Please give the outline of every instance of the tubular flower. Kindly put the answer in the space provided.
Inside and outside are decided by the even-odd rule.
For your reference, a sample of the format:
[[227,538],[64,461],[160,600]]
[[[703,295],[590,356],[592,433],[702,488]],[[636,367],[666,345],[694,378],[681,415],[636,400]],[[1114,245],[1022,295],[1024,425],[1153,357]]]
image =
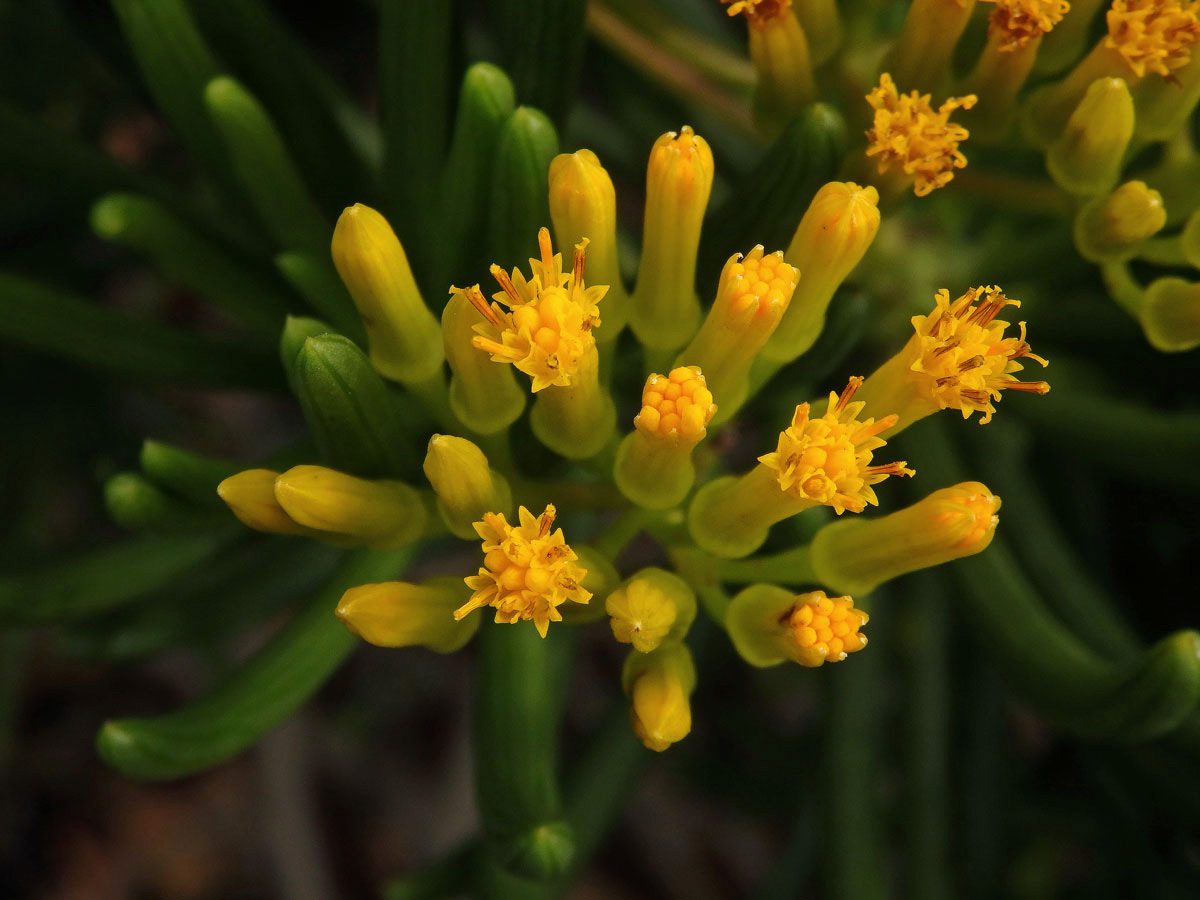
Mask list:
[[891,476],[915,475],[903,461],[873,466],[869,465],[874,451],[887,443],[877,435],[897,423],[896,414],[858,421],[864,402],[850,402],[864,379],[853,376],[840,396],[830,392],[828,411],[820,417],[812,418],[808,402],[797,406],[790,426],[780,433],[776,451],[759,457],[759,461],[774,473],[780,489],[795,498],[831,506],[838,515],[846,511],[861,512],[867,504],[877,505],[877,498],[871,486]]
[[967,160],[958,149],[959,143],[967,139],[968,130],[949,121],[950,114],[958,109],[971,109],[976,103],[976,95],[947,99],[935,113],[930,104],[930,94],[921,95],[916,91],[900,95],[889,73],[882,73],[879,85],[865,98],[875,111],[873,127],[865,134],[872,145],[866,150],[867,156],[879,156],[879,173],[885,173],[894,162],[900,164],[906,174],[915,176],[914,194],[924,196],[953,180],[953,169],[966,167]]
[[1008,389],[1040,394],[1048,393],[1049,385],[1044,381],[1021,382],[1013,375],[1024,367],[1016,360],[1028,357],[1045,367],[1047,360],[1033,353],[1026,339],[1025,323],[1019,323],[1019,336],[1004,337],[1009,323],[995,318],[1007,305],[1018,306],[1020,302],[1006,297],[997,285],[972,288],[951,303],[947,289],[939,290],[935,297],[936,305],[929,315],[912,317],[915,333],[903,350],[868,379],[863,390],[864,402],[873,408],[899,410],[900,428],[941,409],[960,409],[965,419],[976,411],[982,412],[981,425],[990,421],[1002,391]]
[[[493,361],[511,364],[533,378],[532,389],[535,393],[549,386],[568,386],[586,354],[594,345],[592,329],[600,324],[597,305],[607,291],[607,285],[586,287],[583,278],[587,240],[576,245],[572,272],[564,273],[560,254],[554,254],[548,229],[543,227],[538,234],[541,259],[530,259],[531,272],[529,280],[515,267],[510,276],[499,266],[492,265],[490,271],[503,290],[493,295],[493,304],[486,303],[478,285],[465,289],[452,288],[453,292],[463,294],[487,320],[475,326],[474,346],[491,354]],[[500,307],[501,302],[510,309],[507,313]]]
[[769,23],[788,13],[792,5],[791,0],[721,0],[721,2],[728,5],[727,14],[732,17],[740,14],[744,16],[751,25],[760,28],[766,27]]
[[1003,52],[1012,52],[1023,48],[1031,42],[1052,30],[1070,9],[1070,4],[1064,0],[983,0],[997,4],[989,18],[989,37],[995,35],[999,37],[998,49]]
[[652,374],[648,377],[643,389],[640,412],[633,420],[638,431],[649,437],[694,445],[705,437],[707,425],[716,411],[712,392],[708,390],[705,377],[698,366],[682,366],[672,369],[668,375]]
[[563,620],[557,607],[566,601],[587,604],[592,594],[580,585],[587,571],[577,564],[578,557],[566,543],[561,528],[551,531],[556,515],[555,507],[549,504],[541,516],[536,517],[523,506],[518,509],[520,525],[511,526],[502,514],[486,513],[474,528],[482,539],[484,565],[476,575],[465,578],[466,585],[474,591],[470,601],[454,611],[455,620],[460,620],[476,609],[487,606],[496,607],[495,621],[510,624],[520,620],[533,620],[540,635],[545,637],[550,622]]
[[1187,64],[1190,58],[1190,46],[1200,40],[1200,2],[1181,3],[1176,0],[1115,0],[1107,15],[1108,36],[1104,40],[1104,45],[1118,52],[1137,76],[1141,77],[1150,72],[1166,77]]

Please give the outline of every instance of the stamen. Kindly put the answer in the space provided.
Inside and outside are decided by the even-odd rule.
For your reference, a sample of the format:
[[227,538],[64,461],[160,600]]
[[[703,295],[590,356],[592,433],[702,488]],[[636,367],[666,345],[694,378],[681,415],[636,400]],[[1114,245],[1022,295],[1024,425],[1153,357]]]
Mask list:
[[497,328],[504,328],[504,323],[500,316],[484,297],[478,284],[468,288],[462,289],[451,286],[451,291],[461,293],[480,313],[490,324]]
[[851,376],[847,385],[839,397],[833,411],[839,413],[844,410],[854,395],[863,383],[864,379],[859,376]]
[[525,302],[515,288],[508,274],[505,270],[496,264],[491,264],[489,271],[504,292],[513,302],[508,305],[513,306],[517,306],[524,305]]

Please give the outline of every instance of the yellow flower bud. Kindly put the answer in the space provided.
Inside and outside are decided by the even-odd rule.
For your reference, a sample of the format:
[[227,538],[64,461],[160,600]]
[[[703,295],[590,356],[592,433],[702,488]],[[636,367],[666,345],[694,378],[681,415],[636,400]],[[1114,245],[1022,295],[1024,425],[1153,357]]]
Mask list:
[[284,472],[275,479],[275,498],[292,520],[309,528],[342,534],[358,542],[380,550],[398,549],[418,540],[425,527],[426,515],[420,496],[413,488],[396,481],[362,479],[321,466],[301,465]]
[[837,0],[796,0],[795,9],[808,41],[814,67],[822,65],[834,56],[842,43],[843,29],[838,8]]
[[471,639],[480,624],[479,616],[457,621],[452,612],[468,599],[470,592],[460,578],[433,578],[419,585],[403,582],[389,582],[359,585],[346,591],[339,602],[335,613],[349,631],[369,643],[383,647],[423,646],[440,653],[449,653],[459,649]]
[[1159,278],[1148,287],[1138,312],[1138,316],[1148,341],[1157,349],[1163,352],[1183,352],[1200,346],[1200,283],[1187,281],[1176,277]]
[[644,385],[640,413],[634,419],[635,430],[623,440],[618,448],[614,465],[614,480],[623,494],[638,505],[651,509],[667,509],[681,502],[691,488],[695,475],[691,454],[694,447],[706,434],[706,428],[717,410],[703,374],[698,367],[679,366],[666,375],[651,374]]
[[747,255],[735,254],[726,262],[721,275],[716,299],[699,331],[677,359],[677,363],[699,367],[704,373],[708,390],[721,399],[721,412],[718,422],[728,418],[741,406],[748,392],[750,367],[761,349],[775,331],[789,306],[799,278],[799,270],[784,261],[784,254],[780,251],[764,256],[764,246],[758,245]]
[[679,134],[668,132],[657,140],[651,152],[647,172],[647,193],[644,222],[642,258],[630,307],[630,324],[639,341],[647,347],[670,352],[682,347],[693,335],[699,323],[701,311],[694,285],[696,263],[701,227],[713,180],[713,157],[707,142],[685,125]]
[[743,15],[748,22],[750,55],[757,75],[754,103],[756,120],[768,134],[773,134],[816,98],[808,36],[792,8],[792,0],[722,0],[728,7],[728,15]]
[[275,481],[279,473],[266,469],[251,469],[240,472],[221,481],[217,488],[217,493],[239,520],[252,529],[271,533],[317,537],[325,537],[321,533],[292,520],[275,497]]
[[914,0],[908,11],[902,30],[887,59],[885,66],[899,82],[926,91],[933,91],[939,88],[946,75],[954,49],[974,9],[974,0]]
[[762,354],[767,360],[786,363],[806,352],[818,338],[824,327],[826,312],[836,291],[862,258],[873,241],[880,226],[879,197],[876,188],[847,182],[831,182],[819,189],[800,222],[785,255],[786,261],[799,270],[799,282],[780,323],[763,348]]
[[338,221],[332,240],[333,261],[357,308],[367,332],[370,359],[376,370],[386,377],[408,383],[427,381],[439,372],[443,356],[437,321],[425,305],[413,277],[404,249],[385,218],[375,210],[361,203],[345,209]]
[[634,732],[647,748],[659,752],[687,736],[691,729],[691,712],[689,698],[695,687],[696,671],[690,652],[684,644],[676,642],[664,645],[646,655],[633,650],[626,659],[622,675],[623,690],[631,697],[631,721]]
[[485,319],[462,291],[453,291],[441,316],[444,349],[452,374],[449,390],[449,401],[452,411],[459,420],[479,434],[490,435],[503,430],[519,418],[526,405],[526,393],[517,383],[511,367],[497,367],[490,358],[471,345],[476,333],[475,326],[482,324]]
[[630,644],[640,653],[649,653],[665,643],[682,641],[696,616],[696,598],[690,587],[678,576],[658,568],[646,568],[634,575],[606,598],[605,607],[614,636],[619,642]]
[[1163,228],[1166,223],[1166,211],[1160,194],[1141,181],[1129,181],[1107,196],[1094,199],[1081,209],[1075,220],[1074,233],[1076,247],[1083,257],[1094,262],[1121,262],[1135,255],[1140,244]]
[[758,584],[746,588],[732,599],[726,613],[725,626],[737,652],[750,664],[759,667],[774,666],[789,660],[806,667],[817,667],[827,662],[838,662],[866,646],[867,638],[859,629],[869,620],[865,612],[855,608],[850,596],[830,598],[821,590],[798,595],[776,585]]
[[496,511],[511,514],[512,502],[511,490],[505,478],[490,467],[487,458],[477,445],[466,439],[451,435],[434,434],[429,441],[423,469],[438,498],[438,508],[447,526],[456,536],[471,540],[477,538],[473,523],[481,519],[485,512]]
[[1046,162],[1050,174],[1059,185],[1072,193],[1085,195],[1102,193],[1111,189],[1118,180],[1125,151],[1134,132],[1135,113],[1133,100],[1124,80],[1119,78],[1102,78],[1093,83],[1071,116],[1061,136],[1052,144],[1047,153]]
[[818,531],[811,545],[811,560],[816,580],[840,592],[862,596],[875,589],[878,585],[904,574],[982,552],[990,543],[999,520],[1000,499],[979,482],[965,482],[932,493],[914,505],[879,518],[843,520],[828,525]]
[[616,194],[611,179],[592,150],[584,149],[572,154],[561,154],[552,160],[549,170],[549,203],[556,241],[560,247],[572,247],[587,239],[587,277],[593,284],[608,285],[603,323],[594,332],[596,340],[604,342],[614,340],[626,324],[629,313],[629,297],[621,278],[616,232]]

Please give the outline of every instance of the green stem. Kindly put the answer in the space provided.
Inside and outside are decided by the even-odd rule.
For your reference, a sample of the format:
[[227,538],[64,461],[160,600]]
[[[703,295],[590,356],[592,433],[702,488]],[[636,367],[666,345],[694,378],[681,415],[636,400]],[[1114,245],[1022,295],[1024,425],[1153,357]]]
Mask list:
[[772,555],[746,559],[729,560],[721,559],[715,560],[715,570],[721,581],[742,584],[757,582],[774,583],[786,586],[795,586],[813,583],[818,580],[812,568],[810,545],[805,545]]
[[1182,267],[1190,264],[1184,252],[1182,238],[1178,235],[1162,237],[1157,236],[1146,239],[1139,247],[1137,254],[1138,258],[1144,261],[1165,266],[1175,266]]
[[703,551],[694,548],[677,546],[668,548],[668,554],[676,572],[687,581],[695,591],[702,607],[714,622],[723,628],[731,599],[720,585],[713,562],[713,558]]
[[1133,276],[1127,264],[1122,262],[1111,262],[1101,265],[1100,270],[1105,286],[1113,300],[1137,320],[1145,295],[1144,290]]

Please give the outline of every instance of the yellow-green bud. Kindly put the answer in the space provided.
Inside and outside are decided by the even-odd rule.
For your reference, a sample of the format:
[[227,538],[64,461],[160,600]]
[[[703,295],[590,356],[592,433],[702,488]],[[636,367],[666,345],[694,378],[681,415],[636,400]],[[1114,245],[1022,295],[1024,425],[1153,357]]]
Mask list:
[[1058,185],[1075,194],[1091,195],[1109,191],[1118,180],[1125,151],[1134,132],[1135,113],[1133,100],[1125,81],[1120,78],[1100,78],[1093,83],[1070,117],[1062,134],[1049,148],[1046,159],[1047,168]]
[[317,536],[317,532],[292,520],[275,497],[275,481],[279,473],[266,469],[251,469],[240,472],[221,481],[217,488],[217,493],[239,520],[252,529],[272,533],[292,535]]
[[403,582],[388,582],[356,586],[346,591],[334,612],[349,631],[369,643],[383,647],[423,646],[440,653],[449,653],[459,649],[469,641],[483,620],[479,615],[456,620],[452,612],[469,599],[470,592],[461,578],[443,577],[428,580],[419,585]]
[[445,355],[452,373],[449,390],[449,402],[454,415],[474,432],[487,435],[502,431],[519,418],[526,405],[526,392],[518,385],[512,367],[496,365],[487,354],[482,353],[471,344],[477,333],[473,327],[485,320],[462,292],[452,292],[443,312],[441,321]]
[[707,142],[685,125],[679,134],[667,132],[657,140],[651,152],[647,172],[647,194],[644,220],[642,257],[630,309],[630,324],[639,341],[645,346],[666,351],[678,350],[692,337],[699,323],[701,311],[694,285],[696,262],[702,222],[713,182],[713,156]]
[[412,274],[404,249],[385,218],[375,210],[360,203],[344,209],[335,229],[331,247],[334,264],[353,299],[367,331],[370,361],[384,377],[408,383],[426,381],[439,371],[443,356],[437,321],[425,305]]
[[785,260],[799,270],[799,282],[782,320],[762,350],[763,358],[785,364],[807,351],[817,339],[824,327],[826,312],[835,292],[861,259],[875,238],[880,225],[879,196],[875,187],[832,181],[819,189],[800,222],[785,255]]
[[396,481],[362,479],[320,466],[301,465],[284,472],[274,480],[275,499],[292,520],[308,528],[341,534],[379,550],[399,549],[418,540],[425,526],[426,514],[419,495],[413,488]]
[[1149,343],[1161,352],[1182,352],[1200,346],[1200,284],[1175,277],[1168,277],[1155,280],[1146,290],[1137,315]]
[[629,296],[621,279],[616,236],[616,196],[611,178],[593,151],[584,149],[572,154],[561,154],[552,160],[549,170],[549,202],[556,243],[561,247],[574,247],[584,239],[588,239],[586,279],[592,285],[609,285],[604,298],[602,324],[594,330],[596,340],[603,342],[615,339],[626,324],[629,313]]
[[1094,199],[1082,208],[1076,218],[1074,232],[1076,247],[1083,257],[1094,262],[1118,262],[1134,257],[1140,244],[1163,228],[1166,222],[1166,214],[1161,195],[1141,181],[1129,181],[1107,196]]
[[1185,224],[1180,237],[1181,247],[1184,257],[1193,268],[1200,269],[1200,208],[1192,213]]
[[622,686],[631,699],[631,721],[634,732],[648,749],[660,752],[685,737],[691,730],[691,712],[689,698],[695,687],[696,671],[690,652],[684,643],[665,644],[650,653],[631,652],[625,662],[622,674]]
[[815,580],[840,592],[860,596],[868,593],[881,584],[901,575],[981,552],[990,544],[999,518],[1000,499],[979,482],[965,482],[932,493],[914,505],[879,518],[843,519],[825,526],[818,532],[811,544],[811,559]]
[[790,660],[806,667],[817,667],[827,662],[838,662],[866,646],[867,638],[859,629],[868,621],[867,613],[855,608],[849,596],[830,598],[822,590],[797,595],[776,585],[758,584],[747,587],[733,598],[726,613],[725,626],[735,648],[745,661],[757,667],[770,667]]
[[678,576],[658,568],[648,568],[640,571],[607,596],[605,606],[614,636],[619,642],[630,644],[640,653],[649,653],[663,644],[682,641],[696,616],[696,598],[690,587]]
[[510,488],[505,478],[490,468],[487,458],[477,445],[466,439],[450,435],[434,434],[429,441],[423,469],[438,498],[438,508],[447,526],[456,536],[471,540],[478,539],[473,523],[481,520],[484,513],[491,512],[512,515],[512,497]]

